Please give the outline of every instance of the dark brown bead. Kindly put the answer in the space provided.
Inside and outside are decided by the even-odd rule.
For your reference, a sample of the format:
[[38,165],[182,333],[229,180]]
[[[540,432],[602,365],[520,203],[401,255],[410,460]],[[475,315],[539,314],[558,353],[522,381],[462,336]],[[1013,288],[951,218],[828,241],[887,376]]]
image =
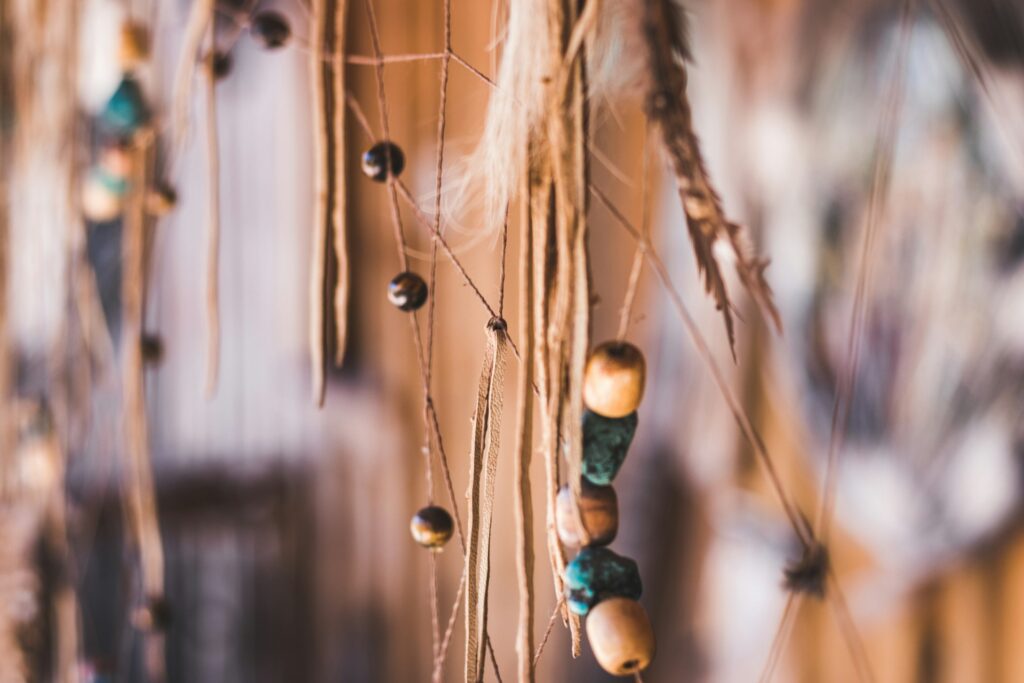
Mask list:
[[438,551],[449,541],[454,530],[454,525],[452,517],[445,509],[438,506],[428,506],[418,511],[411,520],[410,531],[415,541],[420,545],[431,550]]
[[398,146],[388,140],[377,143],[364,153],[362,159],[362,169],[365,175],[376,182],[385,182],[389,175],[397,177],[404,171],[405,162],[404,154]]
[[162,360],[164,350],[162,340],[159,335],[153,334],[143,334],[140,342],[142,357],[145,362],[153,364],[157,364]]
[[251,30],[253,36],[262,48],[269,49],[275,49],[284,46],[290,38],[291,32],[287,21],[280,13],[268,10],[260,12],[252,19]]
[[231,54],[227,52],[215,51],[212,60],[212,71],[216,80],[222,80],[230,74],[232,68],[233,62]]
[[139,630],[153,633],[164,632],[170,627],[172,618],[171,607],[164,597],[154,596],[147,599],[145,604],[137,608],[132,615],[132,624]]
[[584,402],[591,411],[608,418],[620,418],[635,412],[642,398],[645,382],[645,363],[643,355],[637,347],[626,342],[611,341],[602,344],[593,351],[586,365],[583,392]]
[[418,310],[426,301],[428,294],[428,286],[421,277],[415,273],[406,271],[399,274],[392,279],[388,287],[388,298],[391,303],[400,309],[407,312]]
[[[618,520],[617,495],[612,487],[594,485],[583,479],[579,502],[579,513],[589,537],[589,546],[601,546],[610,544],[617,534]],[[582,545],[570,488],[565,484],[560,490],[557,498],[556,521],[559,538],[565,546],[575,547]]]
[[620,676],[630,675],[646,668],[653,657],[655,649],[655,638],[650,621],[643,607],[635,600],[619,597],[614,597],[602,601],[590,610],[586,623],[588,639],[595,657],[604,670],[613,675]]

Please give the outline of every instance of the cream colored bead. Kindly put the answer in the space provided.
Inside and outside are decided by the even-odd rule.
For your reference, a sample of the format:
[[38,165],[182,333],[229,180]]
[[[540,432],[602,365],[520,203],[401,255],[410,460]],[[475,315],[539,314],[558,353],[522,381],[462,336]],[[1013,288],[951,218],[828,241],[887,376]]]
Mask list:
[[591,648],[598,662],[604,670],[613,675],[624,676],[645,669],[653,658],[655,650],[655,638],[650,621],[643,607],[633,599],[615,597],[603,600],[590,610],[586,620],[586,629]]
[[592,353],[586,364],[583,391],[584,402],[590,410],[607,418],[619,418],[630,414],[636,410],[642,398],[645,384],[645,363],[643,355],[637,347],[626,342],[610,341],[600,345]]

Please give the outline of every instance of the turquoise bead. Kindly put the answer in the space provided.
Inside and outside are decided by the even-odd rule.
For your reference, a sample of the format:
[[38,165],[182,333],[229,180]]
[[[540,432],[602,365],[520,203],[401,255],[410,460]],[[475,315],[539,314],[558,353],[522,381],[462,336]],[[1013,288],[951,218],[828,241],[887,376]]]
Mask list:
[[120,84],[105,106],[100,115],[100,122],[103,128],[112,134],[124,137],[129,137],[142,125],[146,123],[149,116],[141,86],[135,78],[130,75],[125,75]]
[[102,167],[96,167],[90,172],[93,180],[115,195],[122,196],[127,192],[128,186],[128,181],[124,178],[117,177]]
[[638,421],[636,411],[622,418],[608,418],[587,410],[582,418],[583,444],[582,474],[594,485],[608,485],[613,481],[625,459],[631,442],[635,433]]
[[586,614],[602,600],[613,597],[622,597],[637,600],[642,592],[642,586],[636,561],[623,557],[604,547],[587,547],[580,551],[567,567],[565,577],[568,607],[575,613],[582,616]]

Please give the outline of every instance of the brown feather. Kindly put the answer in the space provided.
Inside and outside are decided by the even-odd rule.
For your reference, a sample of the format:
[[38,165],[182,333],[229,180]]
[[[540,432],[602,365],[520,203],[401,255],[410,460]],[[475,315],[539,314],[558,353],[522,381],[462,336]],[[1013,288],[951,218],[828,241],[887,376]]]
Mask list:
[[723,316],[730,347],[735,358],[735,335],[732,306],[720,265],[713,252],[715,241],[726,239],[736,254],[736,268],[741,281],[762,310],[781,330],[781,321],[763,273],[769,262],[752,254],[743,228],[726,218],[719,198],[712,185],[700,151],[699,141],[693,129],[692,114],[686,91],[687,75],[684,61],[690,53],[685,26],[685,17],[676,3],[671,0],[645,0],[643,30],[648,53],[650,79],[645,104],[647,115],[660,129],[664,146],[672,162],[695,256],[705,289],[714,299]]

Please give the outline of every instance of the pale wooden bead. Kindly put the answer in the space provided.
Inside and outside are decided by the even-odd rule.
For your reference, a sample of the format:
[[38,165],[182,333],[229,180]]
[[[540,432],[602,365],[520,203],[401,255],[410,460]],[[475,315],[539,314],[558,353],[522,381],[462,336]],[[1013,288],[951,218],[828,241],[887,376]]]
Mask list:
[[643,607],[637,601],[626,598],[614,597],[602,601],[590,610],[586,620],[586,629],[590,645],[596,659],[603,669],[612,675],[623,676],[645,669],[649,664],[655,652],[655,638],[650,621]]
[[105,222],[113,220],[121,214],[123,209],[123,196],[118,193],[91,173],[86,179],[82,188],[81,203],[82,212],[89,221],[98,222]]
[[608,418],[619,418],[628,415],[636,410],[642,398],[645,384],[645,363],[643,355],[637,347],[626,342],[610,341],[602,344],[593,351],[586,365],[583,389],[584,402],[591,411]]
[[148,28],[139,23],[129,21],[122,24],[118,54],[119,63],[123,69],[129,70],[148,60],[150,52],[150,40]]
[[[612,486],[595,486],[584,480],[580,494],[579,505],[581,518],[589,537],[589,545],[594,546],[606,545],[612,542],[617,534],[618,522],[617,496]],[[581,535],[573,507],[572,492],[565,484],[560,490],[557,498],[556,517],[558,535],[564,546],[575,547],[581,545]]]

